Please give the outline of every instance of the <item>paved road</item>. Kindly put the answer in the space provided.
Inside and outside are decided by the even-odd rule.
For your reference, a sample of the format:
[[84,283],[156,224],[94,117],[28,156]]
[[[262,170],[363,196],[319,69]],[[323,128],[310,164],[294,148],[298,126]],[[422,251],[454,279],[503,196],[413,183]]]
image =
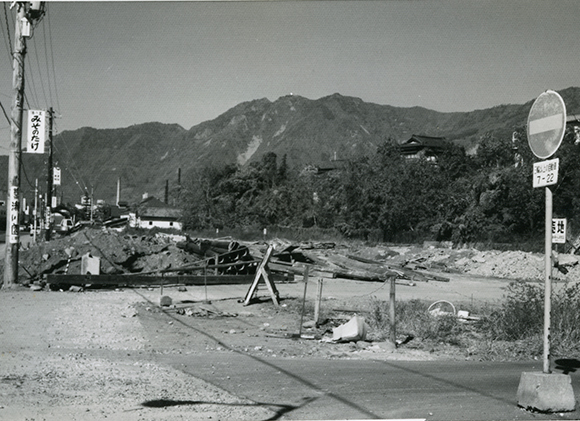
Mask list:
[[[241,397],[247,398],[278,412],[278,419],[310,420],[359,419],[381,419],[414,418],[434,420],[515,420],[544,419],[580,419],[580,411],[561,414],[533,414],[517,407],[517,391],[522,371],[542,371],[542,362],[517,362],[429,361],[400,361],[305,358],[265,358],[230,350],[227,343],[204,332],[201,326],[181,321],[176,324],[186,327],[180,334],[195,336],[201,344],[213,341],[223,349],[218,352],[195,354],[160,353],[154,357],[160,362],[207,381]],[[571,371],[573,386],[578,398],[580,387],[580,375]],[[563,370],[554,368],[555,373]]]
[[[516,363],[379,361],[375,360],[283,359],[264,359],[236,353],[201,356],[162,356],[164,361],[185,372],[278,411],[279,419],[311,420],[320,419],[381,419],[414,418],[434,420],[518,420],[541,419],[579,419],[580,411],[562,414],[534,414],[517,407],[517,390],[521,373],[525,371],[542,371],[541,363]],[[575,392],[580,389],[580,377],[574,373],[572,377]]]

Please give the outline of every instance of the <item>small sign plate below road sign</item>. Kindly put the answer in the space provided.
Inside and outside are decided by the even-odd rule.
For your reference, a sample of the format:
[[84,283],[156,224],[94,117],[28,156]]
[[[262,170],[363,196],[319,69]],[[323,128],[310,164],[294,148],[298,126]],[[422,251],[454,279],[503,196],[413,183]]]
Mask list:
[[533,104],[528,117],[527,128],[528,143],[534,155],[541,159],[547,159],[556,152],[560,145],[565,131],[566,123],[566,108],[562,98],[556,91],[547,90],[538,97]]
[[564,218],[552,218],[552,243],[562,244],[566,244],[566,230],[567,220]]
[[533,187],[544,187],[550,185],[556,184],[558,180],[559,157],[555,159],[549,160],[533,163]]

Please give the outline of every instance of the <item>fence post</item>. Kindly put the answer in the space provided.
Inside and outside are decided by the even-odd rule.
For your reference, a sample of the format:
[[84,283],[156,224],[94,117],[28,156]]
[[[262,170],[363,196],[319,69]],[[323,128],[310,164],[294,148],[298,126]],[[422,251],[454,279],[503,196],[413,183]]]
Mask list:
[[396,280],[395,276],[390,276],[390,328],[391,326],[390,333],[390,339],[392,343],[396,346],[396,318],[395,305],[396,301],[395,296],[395,290]]

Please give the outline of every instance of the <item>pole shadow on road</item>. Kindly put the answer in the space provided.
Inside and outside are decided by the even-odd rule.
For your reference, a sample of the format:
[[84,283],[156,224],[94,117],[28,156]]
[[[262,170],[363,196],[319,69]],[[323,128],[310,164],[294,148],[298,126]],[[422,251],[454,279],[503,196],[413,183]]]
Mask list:
[[[249,358],[261,364],[269,367],[282,373],[296,381],[310,388],[324,396],[334,399],[356,410],[370,418],[379,419],[381,417],[341,396],[320,388],[311,382],[289,371],[263,359],[232,348],[228,345],[217,338],[197,328],[186,323],[180,319],[162,309],[162,313],[185,327],[194,331],[210,339],[225,349],[241,356]],[[317,397],[305,398],[301,405],[288,405],[272,404],[275,406],[282,406],[290,408],[281,412],[275,411],[276,415],[269,420],[274,420],[279,419],[282,415],[300,408],[319,398]],[[157,304],[135,290],[133,291],[152,305],[156,306]],[[262,405],[272,405],[264,402]]]
[[[273,403],[252,401],[255,403],[229,403],[205,401],[183,400],[159,399],[151,400],[141,403],[141,406],[152,408],[162,408],[178,406],[201,405],[216,405],[236,407],[266,407],[276,413],[273,417],[266,419],[266,421],[279,419],[284,415],[309,403],[317,398],[305,398],[305,402],[300,405],[289,405]],[[276,410],[272,409],[272,407],[279,408]]]
[[557,370],[562,370],[563,374],[567,374],[572,373],[578,371],[575,369],[580,368],[580,362],[578,359],[568,358],[562,358],[554,361]]

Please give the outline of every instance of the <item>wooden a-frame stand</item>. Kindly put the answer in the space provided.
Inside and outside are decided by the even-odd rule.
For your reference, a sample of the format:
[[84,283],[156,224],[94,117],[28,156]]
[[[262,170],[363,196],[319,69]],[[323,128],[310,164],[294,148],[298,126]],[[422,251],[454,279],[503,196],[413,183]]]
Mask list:
[[243,304],[245,306],[249,305],[250,302],[257,290],[258,284],[262,277],[267,286],[273,301],[276,306],[279,306],[279,294],[273,282],[269,277],[267,266],[269,260],[273,251],[273,247],[274,246],[270,245],[262,261],[258,267],[256,273],[254,280],[244,299]]

